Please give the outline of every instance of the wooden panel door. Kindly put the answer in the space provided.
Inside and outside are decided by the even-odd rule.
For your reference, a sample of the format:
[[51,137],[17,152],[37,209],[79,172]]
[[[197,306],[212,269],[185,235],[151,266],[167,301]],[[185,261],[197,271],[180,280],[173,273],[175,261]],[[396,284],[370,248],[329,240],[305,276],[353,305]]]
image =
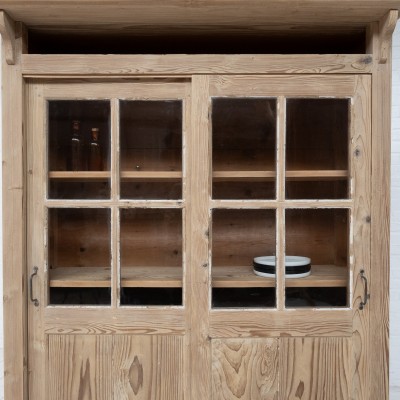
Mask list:
[[190,108],[190,87],[186,81],[148,80],[142,82],[96,83],[90,81],[54,83],[33,82],[28,85],[27,115],[28,119],[29,238],[28,271],[30,275],[29,330],[29,390],[31,399],[64,400],[108,400],[112,399],[177,400],[185,398],[188,342],[187,313],[188,250],[185,238],[188,227],[189,204],[187,186],[187,154],[185,150],[189,126]]
[[191,221],[197,225],[192,235],[193,247],[192,262],[197,268],[197,326],[196,371],[211,369],[211,375],[200,374],[192,378],[192,398],[210,398],[214,400],[295,399],[343,400],[368,398],[369,373],[368,354],[369,316],[368,305],[364,307],[365,278],[371,274],[370,258],[371,84],[369,76],[223,76],[197,77],[193,83],[194,96],[202,99],[200,107],[193,108],[194,118],[198,126],[194,131],[197,155],[192,162],[199,172],[203,164],[210,166],[209,171],[200,171],[200,177],[191,192],[196,205]]

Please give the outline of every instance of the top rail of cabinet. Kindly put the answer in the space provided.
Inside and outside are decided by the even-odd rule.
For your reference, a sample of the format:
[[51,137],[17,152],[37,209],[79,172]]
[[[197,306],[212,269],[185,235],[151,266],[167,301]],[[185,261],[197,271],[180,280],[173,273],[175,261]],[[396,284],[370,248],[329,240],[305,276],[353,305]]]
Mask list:
[[165,55],[43,55],[23,54],[22,59],[22,72],[25,77],[76,77],[80,78],[93,77],[124,77],[144,75],[153,76],[167,76],[205,74],[315,74],[323,73],[342,74],[360,74],[371,73],[374,63],[373,57],[368,54],[358,54],[354,55],[346,54],[320,55],[226,55],[179,55],[175,54]]

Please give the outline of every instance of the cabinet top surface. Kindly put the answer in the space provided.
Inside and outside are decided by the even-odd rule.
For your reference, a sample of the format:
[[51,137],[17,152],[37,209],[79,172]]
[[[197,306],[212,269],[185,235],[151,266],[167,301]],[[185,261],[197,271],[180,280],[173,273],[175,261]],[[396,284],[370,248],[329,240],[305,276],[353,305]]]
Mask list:
[[280,30],[285,29],[285,25],[300,25],[324,24],[342,26],[360,26],[378,20],[390,9],[400,9],[400,0],[257,0],[101,0],[84,0],[76,1],[54,0],[0,0],[0,8],[7,12],[13,20],[23,22],[29,26],[60,26],[72,28],[72,26],[102,26],[102,30],[124,26],[125,29],[132,26],[150,30],[156,25],[166,27],[171,26],[190,29],[195,26],[204,27],[257,27],[257,29]]

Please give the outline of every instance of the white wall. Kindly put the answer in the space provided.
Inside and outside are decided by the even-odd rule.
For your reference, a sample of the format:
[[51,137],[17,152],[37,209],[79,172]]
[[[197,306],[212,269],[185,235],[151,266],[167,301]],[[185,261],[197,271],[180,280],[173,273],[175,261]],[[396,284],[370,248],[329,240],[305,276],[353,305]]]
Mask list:
[[[393,89],[392,112],[392,196],[391,223],[391,279],[390,302],[390,326],[391,332],[390,355],[390,400],[396,400],[400,399],[400,23],[399,23],[394,34],[393,47]],[[0,302],[0,400],[3,400],[3,313],[2,302]],[[2,253],[0,250],[0,300],[3,296],[2,281]],[[2,198],[0,195],[0,221],[2,217]],[[0,243],[2,243],[2,225],[0,225]],[[0,137],[1,139],[1,112],[0,114]],[[0,173],[0,188],[2,187],[1,180],[2,178]],[[1,67],[0,69],[0,88],[1,86]],[[2,100],[0,95],[0,110]],[[2,143],[0,139],[0,154]],[[0,55],[1,53],[1,40],[0,42]]]
[[390,316],[390,333],[391,337],[390,354],[390,377],[391,395],[390,400],[398,400],[400,397],[400,264],[400,160],[400,22],[394,32],[393,49],[392,113],[392,173],[391,178],[392,184],[391,197],[391,263]]

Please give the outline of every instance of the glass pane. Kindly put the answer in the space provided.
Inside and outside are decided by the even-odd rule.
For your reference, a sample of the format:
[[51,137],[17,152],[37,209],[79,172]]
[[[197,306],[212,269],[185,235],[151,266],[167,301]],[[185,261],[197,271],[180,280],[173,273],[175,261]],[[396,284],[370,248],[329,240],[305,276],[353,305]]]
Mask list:
[[182,248],[183,244],[182,237],[182,210],[178,209],[121,209],[121,305],[182,305]]
[[49,245],[48,261],[49,265],[50,293],[50,304],[85,304],[89,305],[104,304],[111,304],[111,273],[110,222],[111,214],[109,209],[86,209],[49,209],[48,241]]
[[48,133],[48,159],[49,177],[48,198],[53,199],[106,199],[110,197],[110,101],[100,101],[62,100],[62,101],[48,101],[49,124]]
[[319,307],[348,306],[347,293],[349,271],[349,211],[345,209],[292,209],[286,211],[286,307]]
[[286,199],[339,199],[348,198],[349,188],[348,184],[349,174],[348,156],[349,136],[349,99],[306,99],[288,99],[286,113],[287,124],[286,153],[287,160],[286,185]]
[[164,100],[162,101],[120,101],[120,108],[121,186],[121,198],[126,199],[180,199],[182,195],[182,100]]
[[275,183],[276,171],[275,160],[276,138],[276,100],[264,98],[212,98],[212,107],[213,185],[213,199],[275,199]]
[[239,210],[215,209],[212,213],[212,307],[275,307],[275,275],[263,275],[254,262],[257,257],[270,257],[275,260],[276,249],[275,218],[275,210],[263,210],[243,209]]

